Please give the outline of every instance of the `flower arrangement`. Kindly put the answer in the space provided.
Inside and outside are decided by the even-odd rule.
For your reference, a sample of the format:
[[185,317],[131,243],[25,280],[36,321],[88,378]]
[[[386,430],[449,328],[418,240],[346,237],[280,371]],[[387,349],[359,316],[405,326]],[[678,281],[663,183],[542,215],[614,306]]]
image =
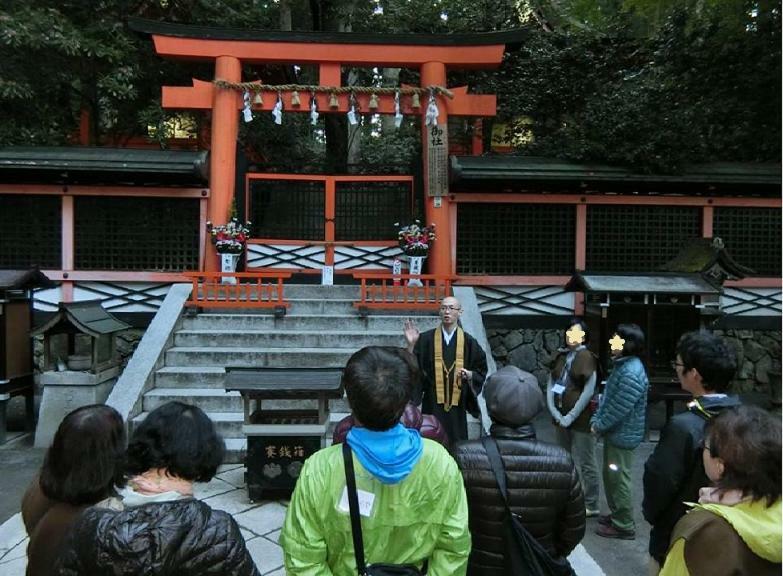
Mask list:
[[[398,232],[398,242],[401,249],[404,254],[410,256],[427,256],[431,242],[436,239],[435,228],[435,223],[428,226],[422,226],[421,220],[416,219],[413,223],[400,227]],[[400,226],[399,222],[394,225]]]
[[206,224],[212,242],[215,246],[218,253],[238,254],[242,252],[250,233],[250,229],[251,221],[241,225],[237,218],[232,218],[227,224],[214,226],[209,220]]

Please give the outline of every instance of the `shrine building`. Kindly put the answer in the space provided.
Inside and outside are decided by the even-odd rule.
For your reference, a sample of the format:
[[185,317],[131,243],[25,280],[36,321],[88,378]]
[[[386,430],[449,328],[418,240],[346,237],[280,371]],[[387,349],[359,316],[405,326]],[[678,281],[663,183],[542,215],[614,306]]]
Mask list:
[[[252,221],[251,236],[237,270],[289,282],[322,283],[326,272],[334,284],[349,284],[380,276],[390,277],[400,252],[393,224],[418,217],[438,230],[423,270],[431,282],[473,287],[494,357],[500,362],[512,362],[543,377],[545,364],[570,316],[585,316],[596,334],[604,334],[619,322],[637,322],[647,334],[651,374],[666,374],[678,335],[703,326],[740,341],[754,338],[764,350],[744,357],[741,379],[748,388],[766,380],[780,361],[781,281],[781,166],[721,163],[691,166],[678,175],[643,174],[612,166],[577,164],[553,159],[484,153],[482,122],[497,115],[496,95],[473,93],[470,86],[449,86],[450,71],[499,68],[506,50],[525,41],[524,31],[439,35],[399,35],[236,30],[133,20],[130,27],[149,38],[160,58],[202,62],[214,68],[213,81],[195,80],[189,85],[163,86],[163,108],[204,114],[210,119],[208,133],[197,149],[67,148],[0,148],[0,269],[38,268],[59,286],[35,291],[36,311],[55,312],[62,301],[99,300],[106,310],[137,326],[145,326],[174,284],[184,282],[183,272],[216,273],[221,264],[207,233],[207,222],[224,223],[234,205],[240,221]],[[369,165],[335,173],[283,169],[254,162],[237,143],[240,124],[281,105],[283,115],[367,113],[418,118],[421,128],[421,156],[416,165],[387,170]],[[396,67],[418,71],[419,85],[348,87],[342,81],[346,67]],[[275,85],[242,76],[246,67],[270,64],[317,67],[317,82],[311,85]]]

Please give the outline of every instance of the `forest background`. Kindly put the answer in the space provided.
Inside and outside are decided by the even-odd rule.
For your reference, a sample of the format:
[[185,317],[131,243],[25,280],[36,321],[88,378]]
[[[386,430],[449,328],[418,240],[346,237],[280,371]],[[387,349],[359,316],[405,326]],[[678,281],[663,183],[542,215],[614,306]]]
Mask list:
[[[489,136],[495,123],[502,123],[516,154],[623,165],[645,172],[677,172],[696,162],[781,162],[781,1],[769,0],[102,0],[5,0],[0,8],[0,146],[19,145],[53,146],[77,143],[81,118],[87,118],[87,140],[91,145],[123,145],[139,135],[165,143],[177,130],[197,134],[207,118],[160,109],[161,85],[190,85],[191,78],[213,80],[213,68],[204,64],[167,61],[155,55],[150,38],[128,29],[127,16],[198,25],[247,29],[429,34],[524,29],[525,41],[509,49],[498,70],[450,72],[449,86],[468,84],[471,91],[498,95],[498,117],[484,121],[484,133]],[[358,127],[349,126],[344,115],[323,114],[315,129],[306,114],[287,114],[281,127],[274,125],[270,114],[258,114],[255,121],[242,125],[240,136],[244,150],[256,161],[294,165],[318,162],[340,171],[350,164],[403,165],[419,158],[419,120],[409,116],[399,130],[383,119],[366,114]],[[343,84],[392,86],[418,83],[418,71],[405,69],[343,69]],[[316,68],[281,66],[245,67],[243,78],[272,84],[316,82]],[[468,118],[463,131],[450,137],[469,136],[474,124]],[[490,153],[490,139],[485,137],[485,151]]]

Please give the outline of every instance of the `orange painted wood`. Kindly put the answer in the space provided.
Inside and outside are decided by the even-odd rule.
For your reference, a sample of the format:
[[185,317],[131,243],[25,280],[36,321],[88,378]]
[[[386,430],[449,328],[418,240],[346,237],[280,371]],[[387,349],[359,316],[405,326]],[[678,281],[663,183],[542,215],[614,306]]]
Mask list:
[[464,275],[458,275],[455,279],[454,284],[460,284],[480,286],[485,285],[524,285],[531,286],[544,285],[563,286],[570,280],[571,276],[559,275],[515,276],[492,276],[484,275],[480,276]]
[[324,229],[326,246],[325,261],[324,259],[325,266],[334,266],[335,255],[333,243],[335,239],[335,224],[334,220],[336,211],[335,184],[334,178],[327,177],[326,181],[325,200],[325,207],[324,211],[325,223]]
[[201,198],[209,197],[209,188],[146,187],[115,186],[55,185],[21,184],[0,184],[0,194],[55,195],[84,196],[161,197]]
[[[211,82],[193,79],[193,87],[164,86],[162,90],[162,107],[170,109],[212,109],[214,86]],[[467,86],[449,89],[456,95],[453,99],[444,98],[443,103],[449,114],[460,116],[494,116],[496,112],[496,95],[467,94]],[[395,114],[394,95],[377,94],[378,108],[370,112],[369,105],[370,94],[355,94],[360,113]],[[338,108],[329,107],[330,94],[320,92],[315,95],[319,113],[347,113],[350,107],[348,94],[337,94]],[[309,113],[310,94],[299,92],[301,105],[297,106],[291,104],[292,91],[281,91],[285,112],[302,112]],[[276,102],[277,94],[270,92],[262,92],[263,103],[252,105],[254,113],[271,112]],[[426,108],[425,104],[418,109],[412,108],[410,96],[402,95],[401,100],[401,112],[406,115],[423,115]],[[320,79],[321,86],[342,86],[338,74],[336,80],[331,82]],[[237,104],[237,110],[243,108],[241,97]],[[330,66],[324,63],[320,69]]]
[[413,176],[403,175],[374,175],[370,176],[364,175],[342,175],[308,174],[272,173],[255,173],[247,175],[247,180],[289,180],[312,181],[324,181],[328,178],[332,179],[337,182],[383,182],[387,181],[408,182],[413,182]]
[[585,270],[586,264],[586,250],[587,228],[587,206],[579,203],[576,207],[576,213],[575,266],[576,270]]
[[[423,178],[425,193],[424,201],[425,207],[425,223],[435,225],[437,237],[429,251],[427,266],[430,273],[439,276],[451,275],[452,269],[452,249],[451,245],[449,200],[448,196],[440,198],[441,206],[436,208],[434,198],[428,196],[428,157],[427,150],[428,128],[423,121],[421,128],[422,146]],[[447,85],[446,68],[443,62],[432,59],[421,66],[420,82],[422,87],[433,85]],[[448,114],[443,104],[445,98],[441,96],[436,96],[439,109],[438,125],[448,125]],[[422,109],[426,110],[427,98],[422,98]]]
[[[189,306],[211,308],[227,308],[231,309],[246,308],[268,308],[289,307],[290,303],[284,299],[284,280],[291,278],[291,272],[257,272],[253,273],[187,272],[182,275],[192,280],[192,287],[191,298],[184,305]],[[233,277],[238,279],[238,284],[221,284],[221,279],[225,277]]]
[[119,271],[99,270],[92,270],[86,271],[66,269],[62,270],[47,269],[42,271],[52,280],[60,281],[64,280],[71,281],[120,282],[141,282],[164,283],[179,283],[187,281],[180,272]]
[[[223,224],[228,221],[231,203],[234,196],[236,161],[236,146],[238,131],[238,120],[237,109],[241,96],[233,90],[218,89],[214,90],[210,159],[210,185],[212,193],[208,214],[209,220],[215,224]],[[241,81],[241,62],[235,57],[220,55],[215,62],[215,77],[231,82]],[[217,254],[211,243],[207,248],[205,269],[213,271],[219,269]]]
[[[360,299],[352,304],[355,308],[364,309],[432,310],[439,309],[440,302],[443,298],[451,295],[451,276],[442,276],[429,274],[416,276],[407,274],[393,275],[386,273],[354,272],[353,277],[360,280]],[[412,278],[419,278],[424,286],[408,286],[407,281]]]
[[704,206],[702,212],[702,237],[711,238],[713,235],[714,210],[713,206]]
[[225,56],[241,59],[244,64],[265,63],[288,63],[302,65],[336,62],[346,65],[373,66],[413,67],[434,61],[461,68],[493,68],[501,64],[504,51],[504,44],[476,46],[381,45],[377,44],[315,44],[303,42],[286,42],[195,39],[152,34],[156,52],[162,56],[192,60],[210,60]]
[[356,245],[365,246],[396,246],[398,241],[384,240],[377,240],[337,241],[303,240],[279,239],[262,239],[256,238],[248,240],[247,244],[264,244],[287,245],[294,245],[325,246],[329,245],[340,246],[352,246]]
[[63,196],[61,203],[61,265],[63,269],[70,270],[74,268],[75,256],[75,217],[74,200],[73,196]]
[[575,204],[580,203],[602,205],[626,205],[630,204],[645,205],[716,206],[780,208],[783,204],[780,198],[721,197],[671,196],[660,195],[656,196],[604,195],[548,194],[512,194],[484,193],[464,193],[460,192],[451,195],[451,201],[458,203],[520,203],[543,204]]

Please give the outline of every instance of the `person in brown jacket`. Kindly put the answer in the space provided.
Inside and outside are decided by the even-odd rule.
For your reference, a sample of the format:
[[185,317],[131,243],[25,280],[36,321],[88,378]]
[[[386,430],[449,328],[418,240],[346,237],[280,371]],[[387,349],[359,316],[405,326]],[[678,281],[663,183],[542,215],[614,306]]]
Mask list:
[[555,424],[556,438],[557,443],[570,452],[580,473],[585,500],[587,517],[598,516],[600,512],[599,491],[599,477],[596,456],[596,439],[590,430],[590,422],[593,412],[591,408],[593,398],[597,396],[598,389],[596,356],[587,348],[589,341],[589,329],[584,321],[574,317],[565,333],[566,347],[559,350],[553,361],[550,379],[547,386],[547,405]]
[[126,441],[124,423],[116,409],[103,405],[91,405],[75,409],[63,419],[46,454],[41,470],[28,488],[23,498],[21,510],[24,524],[30,538],[27,550],[28,561],[26,576],[47,576],[54,573],[54,565],[73,522],[90,506],[98,504],[116,508],[122,505],[115,497],[115,488],[124,486],[123,464]]
[[[517,514],[528,531],[554,559],[565,559],[583,538],[585,530],[585,508],[580,480],[572,459],[563,448],[536,440],[535,431],[531,423],[544,407],[543,396],[536,377],[513,366],[505,366],[489,377],[484,387],[484,397],[488,413],[492,421],[489,435],[495,439],[506,473],[508,498],[513,513]],[[470,530],[473,542],[468,569],[469,576],[508,576],[503,529],[504,502],[491,467],[486,449],[480,439],[457,444],[454,455],[462,474],[468,498]]]

